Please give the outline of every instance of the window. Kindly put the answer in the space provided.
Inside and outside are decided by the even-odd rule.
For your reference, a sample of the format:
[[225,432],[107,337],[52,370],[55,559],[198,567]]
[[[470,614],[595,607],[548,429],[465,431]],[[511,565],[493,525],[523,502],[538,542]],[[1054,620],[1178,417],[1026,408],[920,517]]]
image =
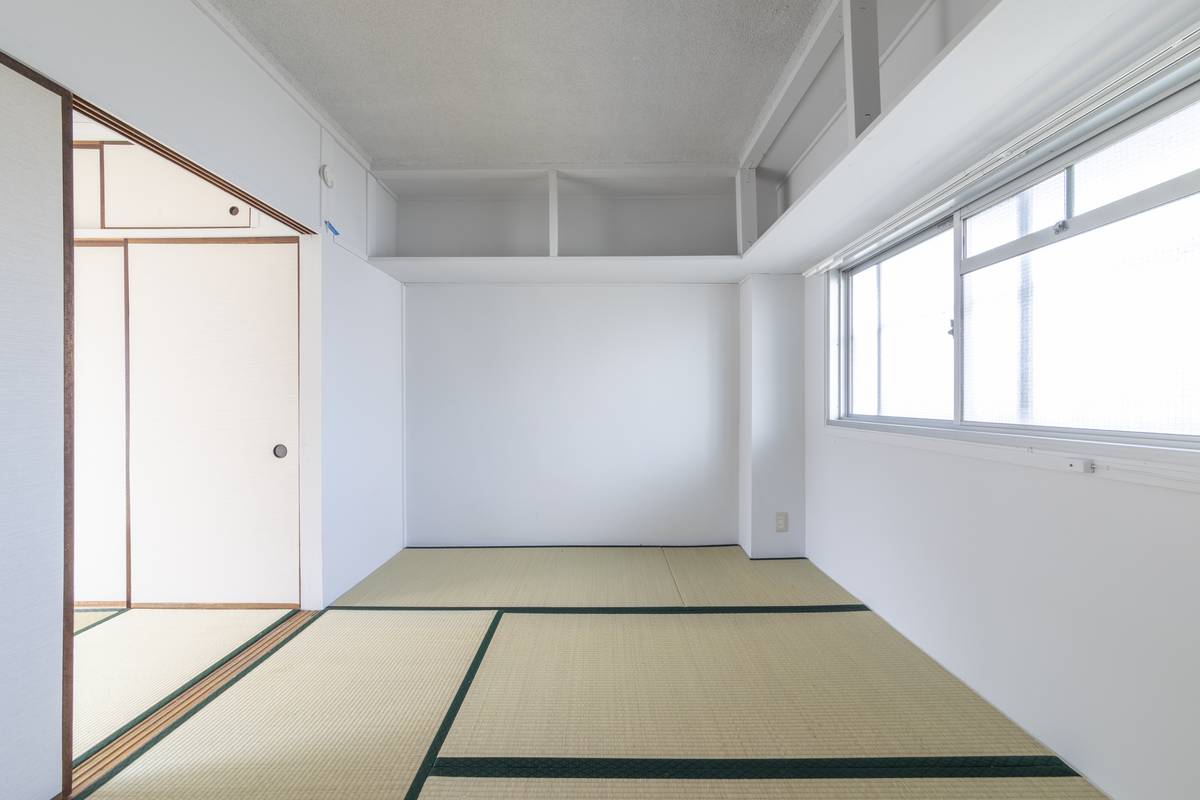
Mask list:
[[1138,441],[1163,438],[1189,447],[1200,444],[1200,208],[1200,87],[1175,95],[1039,168],[1016,184],[957,211],[951,219],[899,247],[845,269],[831,281],[831,333],[842,345],[831,348],[831,417],[852,420],[913,421],[940,427],[1050,435]]
[[953,340],[950,329],[953,317],[953,232],[948,228],[894,254],[854,271],[849,278],[851,310],[850,338],[851,412],[856,415],[873,415],[908,418],[949,419],[953,417]]

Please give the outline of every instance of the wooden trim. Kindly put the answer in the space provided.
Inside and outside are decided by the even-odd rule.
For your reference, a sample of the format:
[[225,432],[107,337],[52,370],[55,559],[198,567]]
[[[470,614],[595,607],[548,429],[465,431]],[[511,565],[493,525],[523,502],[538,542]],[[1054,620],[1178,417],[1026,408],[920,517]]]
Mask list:
[[71,93],[60,88],[62,116],[63,200],[63,240],[64,262],[63,270],[64,318],[63,326],[64,370],[64,429],[63,616],[62,731],[62,761],[61,776],[63,797],[69,797],[72,789],[72,772],[74,665],[74,351],[74,243],[73,118]]
[[255,610],[268,609],[295,610],[299,608],[299,603],[204,603],[182,602],[177,603],[169,602],[139,602],[130,603],[129,607],[133,609],[238,609],[246,610],[251,609]]
[[98,147],[99,159],[98,191],[99,193],[99,224],[101,229],[106,228],[105,219],[106,214],[105,201],[105,160],[104,147]]
[[85,792],[111,777],[202,706],[267,657],[316,618],[321,612],[299,611],[285,619],[260,638],[215,670],[191,686],[79,765],[74,772],[74,781],[77,795]]
[[73,141],[73,149],[90,150],[99,150],[104,142],[96,141]]
[[125,240],[117,238],[111,239],[94,239],[76,238],[74,242],[75,247],[125,247]]
[[132,599],[131,489],[130,485],[131,477],[131,438],[130,434],[131,416],[130,369],[131,365],[130,348],[130,303],[129,280],[129,258],[128,241],[122,241],[123,257],[123,313],[124,335],[124,413],[125,429],[124,433],[125,521],[125,599],[126,607],[131,607]]
[[31,81],[59,96],[73,99],[70,91],[0,50],[0,65],[8,68]]
[[129,238],[122,240],[135,245],[142,244],[291,244],[298,245],[300,239],[296,236],[267,236],[263,237],[156,237]]
[[256,209],[302,234],[315,234],[312,230],[192,161],[184,157],[133,127],[89,102],[78,97],[73,97],[73,104],[75,109],[116,132],[126,136],[133,142],[141,145],[187,170],[247,203]]
[[127,607],[125,599],[118,599],[107,601],[98,600],[82,601],[74,601],[74,609],[103,608],[101,609],[122,608]]

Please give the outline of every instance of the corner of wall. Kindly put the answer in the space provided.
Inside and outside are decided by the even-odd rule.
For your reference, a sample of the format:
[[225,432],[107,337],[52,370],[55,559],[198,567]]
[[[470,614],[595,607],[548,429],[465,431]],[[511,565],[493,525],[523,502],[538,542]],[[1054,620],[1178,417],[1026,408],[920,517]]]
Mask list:
[[[804,279],[798,275],[751,275],[740,285],[739,448],[739,544],[754,558],[797,556],[805,554],[804,451]],[[777,514],[787,514],[787,531],[777,531]]]

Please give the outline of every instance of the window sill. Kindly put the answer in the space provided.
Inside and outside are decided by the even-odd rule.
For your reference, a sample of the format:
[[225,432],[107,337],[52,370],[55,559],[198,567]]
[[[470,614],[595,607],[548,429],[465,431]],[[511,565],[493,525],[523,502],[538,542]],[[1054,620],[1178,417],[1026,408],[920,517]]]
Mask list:
[[1200,453],[1188,449],[1136,444],[1123,444],[896,423],[855,420],[828,420],[825,428],[833,436],[925,450],[1062,472],[1076,472],[1082,477],[1118,481],[1200,493]]

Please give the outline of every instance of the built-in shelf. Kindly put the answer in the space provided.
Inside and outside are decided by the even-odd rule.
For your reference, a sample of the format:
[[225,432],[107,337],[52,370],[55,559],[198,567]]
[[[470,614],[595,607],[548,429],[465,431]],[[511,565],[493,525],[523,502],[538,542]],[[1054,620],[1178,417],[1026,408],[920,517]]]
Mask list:
[[737,253],[735,170],[731,167],[648,167],[601,169],[396,170],[378,173],[376,177],[396,196],[398,212],[396,257],[424,258],[532,258],[542,256],[607,256],[652,257],[733,255]]

